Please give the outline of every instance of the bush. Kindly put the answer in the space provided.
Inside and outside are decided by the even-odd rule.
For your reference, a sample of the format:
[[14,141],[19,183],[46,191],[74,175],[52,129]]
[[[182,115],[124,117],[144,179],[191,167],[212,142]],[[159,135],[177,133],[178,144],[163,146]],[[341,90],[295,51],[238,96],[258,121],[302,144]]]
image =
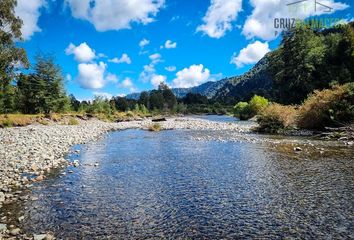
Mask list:
[[14,114],[11,114],[7,115],[1,115],[0,118],[0,127],[6,127],[19,126],[17,127],[25,126],[29,125],[34,121],[35,117],[34,115],[30,115]]
[[156,132],[161,130],[161,125],[157,123],[154,124],[150,126],[149,127],[149,131],[151,131]]
[[266,98],[256,95],[250,100],[249,105],[250,109],[253,115],[255,115],[259,114],[269,105],[269,101]]
[[325,126],[339,126],[346,123],[353,121],[354,117],[354,83],[350,83],[343,85],[339,86],[335,86],[331,89],[327,89],[320,91],[315,91],[303,104],[300,108],[297,120],[297,123],[300,128],[311,129],[324,129]]
[[78,125],[79,123],[77,119],[72,117],[71,117],[68,122],[68,125]]
[[291,128],[295,126],[296,112],[295,108],[292,106],[285,106],[278,104],[274,103],[265,108],[261,113],[257,121],[259,125],[259,126],[257,130],[260,132],[273,133],[279,133],[285,129],[287,129]]
[[240,120],[247,120],[252,117],[252,112],[250,108],[250,105],[246,102],[240,102],[236,104],[234,108],[234,115],[240,118]]

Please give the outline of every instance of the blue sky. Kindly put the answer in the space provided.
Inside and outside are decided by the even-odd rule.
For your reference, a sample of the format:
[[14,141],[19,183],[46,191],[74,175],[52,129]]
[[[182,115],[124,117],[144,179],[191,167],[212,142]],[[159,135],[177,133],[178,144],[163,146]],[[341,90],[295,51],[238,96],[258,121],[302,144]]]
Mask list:
[[329,14],[320,9],[315,12],[312,7],[314,0],[308,0],[295,11],[290,11],[286,4],[292,1],[271,0],[144,0],[19,0],[16,12],[24,21],[23,30],[25,41],[18,44],[25,48],[31,61],[37,52],[51,53],[55,55],[57,63],[62,67],[66,81],[65,85],[68,93],[72,93],[79,99],[92,99],[94,95],[117,96],[154,88],[161,80],[173,87],[191,87],[207,81],[213,81],[232,76],[239,75],[247,71],[267,52],[277,47],[280,40],[275,34],[274,18],[287,18],[294,17],[303,19],[312,16],[352,20],[350,0],[326,0],[320,1],[334,8]]

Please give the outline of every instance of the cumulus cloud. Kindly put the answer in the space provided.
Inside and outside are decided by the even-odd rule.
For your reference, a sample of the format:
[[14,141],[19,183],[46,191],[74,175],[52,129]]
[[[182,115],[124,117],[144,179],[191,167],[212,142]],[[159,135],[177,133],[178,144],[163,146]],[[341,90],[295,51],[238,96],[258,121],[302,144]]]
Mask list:
[[206,68],[201,64],[199,65],[192,65],[188,68],[184,68],[184,69],[176,73],[176,77],[173,81],[173,87],[180,88],[187,88],[199,85],[206,82],[209,79],[210,75],[210,70]]
[[253,6],[253,10],[250,16],[248,16],[242,30],[243,35],[250,39],[254,37],[258,37],[264,40],[274,40],[283,29],[274,29],[274,18],[289,18],[304,19],[308,17],[313,16],[325,14],[329,14],[339,10],[342,10],[350,6],[343,3],[332,0],[320,0],[321,4],[331,7],[333,9],[329,12],[322,6],[318,4],[317,9],[315,12],[314,1],[307,1],[301,2],[291,6],[286,5],[289,3],[295,2],[296,1],[272,0],[250,0],[251,5]]
[[244,66],[244,65],[257,63],[265,54],[271,51],[267,42],[263,43],[259,41],[255,41],[255,42],[250,44],[245,48],[242,49],[238,55],[234,54],[232,58],[230,63],[235,64],[239,68]]
[[70,45],[66,48],[65,53],[68,55],[74,55],[74,58],[79,62],[89,62],[91,61],[96,57],[95,52],[94,50],[90,48],[86,42],[82,43],[78,46],[73,45],[75,44],[70,43]]
[[125,78],[119,86],[123,88],[129,88],[133,87],[133,83],[131,79],[132,78],[126,77],[128,78]]
[[66,74],[66,75],[65,79],[70,82],[72,79],[72,78],[71,74]]
[[236,20],[238,14],[242,9],[242,0],[211,0],[211,4],[208,9],[206,14],[203,18],[204,25],[198,26],[197,30],[206,34],[210,37],[215,38],[220,38],[225,35],[226,32],[232,30],[232,22]]
[[70,7],[72,14],[75,18],[86,20],[93,24],[98,31],[129,29],[132,23],[140,23],[145,25],[154,21],[154,18],[157,14],[164,4],[164,0],[124,0],[104,0],[106,1],[98,0],[65,0],[66,4]]
[[176,66],[168,66],[164,68],[166,69],[164,70],[171,72],[177,71],[176,70]]
[[109,62],[118,63],[116,64],[122,63],[131,64],[131,60],[129,56],[125,53],[123,54],[122,54],[121,58],[116,58],[118,57],[108,60]]
[[46,1],[44,0],[17,0],[17,5],[15,9],[15,14],[23,20],[23,25],[21,29],[22,35],[25,40],[26,40],[30,39],[35,32],[40,32],[41,30],[39,26],[38,25],[38,20],[41,14],[40,11],[42,7],[46,5]]
[[166,82],[167,77],[166,76],[153,74],[151,80],[151,84],[155,87],[153,88],[157,88],[161,82]]
[[118,78],[115,74],[109,73],[108,73],[106,77],[106,80],[110,82],[117,83],[118,82]]
[[144,38],[145,39],[142,39],[139,43],[140,48],[143,48],[150,43],[150,41]]
[[152,62],[153,65],[157,64],[157,63],[162,61],[161,57],[162,59],[162,56],[158,53],[156,53],[149,56],[149,57]]
[[177,48],[175,47],[177,47],[177,43],[175,42],[170,41],[172,40],[167,40],[165,43],[164,47],[167,49]]
[[105,84],[105,80],[104,78],[105,72],[107,67],[105,63],[101,62],[99,64],[95,63],[80,63],[78,66],[78,70],[79,74],[77,78],[77,80],[81,87],[88,89],[98,89],[102,88]]

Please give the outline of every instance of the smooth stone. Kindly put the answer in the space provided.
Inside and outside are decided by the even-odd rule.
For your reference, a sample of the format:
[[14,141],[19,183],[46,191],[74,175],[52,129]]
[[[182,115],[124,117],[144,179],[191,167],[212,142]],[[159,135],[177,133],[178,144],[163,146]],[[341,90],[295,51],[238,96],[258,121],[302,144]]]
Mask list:
[[44,234],[39,234],[37,235],[33,235],[33,240],[42,240],[46,239],[46,236],[48,235]]
[[295,146],[294,151],[302,151],[302,148],[298,147],[296,147]]
[[7,225],[5,224],[0,224],[0,232],[3,232],[7,230]]
[[19,235],[21,230],[19,228],[15,228],[15,229],[10,230],[10,235],[16,236]]

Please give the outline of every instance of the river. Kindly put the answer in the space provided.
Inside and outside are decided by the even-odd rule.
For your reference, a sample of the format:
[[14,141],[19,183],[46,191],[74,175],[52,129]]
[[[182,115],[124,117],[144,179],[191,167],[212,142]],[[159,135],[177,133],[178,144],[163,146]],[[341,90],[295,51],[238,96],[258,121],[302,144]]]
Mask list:
[[[15,203],[7,208],[13,219],[24,216],[21,227],[24,231],[38,234],[50,231],[59,239],[232,239],[256,238],[277,239],[287,238],[340,239],[354,238],[353,213],[354,174],[353,149],[349,148],[333,147],[331,143],[323,142],[324,151],[308,151],[296,152],[288,144],[273,145],[262,143],[219,141],[195,141],[194,136],[203,133],[187,130],[173,130],[158,132],[151,132],[140,130],[124,130],[110,133],[100,140],[84,145],[75,146],[73,150],[80,150],[80,154],[72,152],[67,157],[73,160],[80,160],[81,167],[64,169],[42,182],[34,185],[30,191],[31,201]],[[215,121],[231,121],[231,118],[209,116],[205,118]]]

